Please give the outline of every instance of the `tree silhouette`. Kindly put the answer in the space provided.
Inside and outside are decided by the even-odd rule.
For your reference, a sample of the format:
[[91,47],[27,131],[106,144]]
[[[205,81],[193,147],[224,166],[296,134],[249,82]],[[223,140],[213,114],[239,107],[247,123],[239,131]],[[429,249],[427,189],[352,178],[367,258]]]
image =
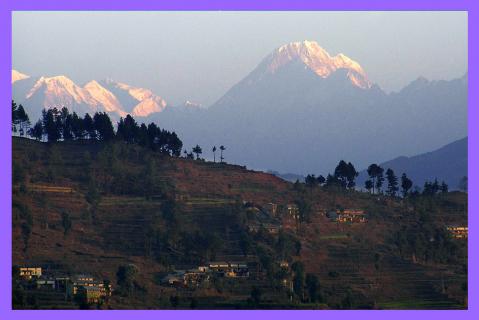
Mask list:
[[54,109],[45,110],[45,109],[42,111],[43,127],[47,136],[48,143],[49,142],[54,142],[58,141],[61,137],[61,132],[60,121],[58,121],[59,113],[58,109],[56,108],[52,108]]
[[358,173],[355,168],[353,164],[351,162],[347,163],[343,160],[341,160],[335,169],[334,174],[334,176],[339,183],[342,188],[345,189],[345,188],[352,189],[355,187],[355,180],[358,175]]
[[468,178],[469,177],[465,176],[461,178],[458,185],[459,190],[460,190],[467,193],[468,191]]
[[200,146],[198,145],[196,145],[192,150],[192,152],[196,154],[196,159],[199,160],[199,155],[202,154],[202,150]]
[[223,155],[223,151],[227,149],[222,145],[220,147],[220,162],[223,163],[224,159]]
[[372,189],[374,188],[374,184],[372,180],[369,179],[365,181],[365,188],[369,191],[367,192],[371,192],[371,188]]
[[83,119],[83,123],[82,127],[84,132],[84,134],[88,136],[88,139],[96,139],[97,137],[97,133],[95,129],[93,120],[91,116],[87,113],[86,113]]
[[98,139],[101,141],[108,141],[112,140],[115,136],[115,134],[111,120],[107,114],[103,112],[98,112],[94,114],[93,121],[93,126],[96,131],[98,134]]
[[399,190],[398,185],[398,179],[394,172],[391,168],[388,168],[386,172],[386,176],[388,183],[388,192],[387,190],[388,195],[392,197],[396,196],[397,191]]
[[401,185],[403,197],[405,197],[407,196],[410,189],[412,188],[413,184],[412,180],[411,180],[407,177],[406,173],[402,173],[404,174],[401,177]]
[[373,184],[373,193],[375,193],[375,187],[379,193],[382,186],[384,179],[383,175],[384,169],[379,166],[380,165],[374,164],[372,164],[368,167],[367,172]]
[[314,188],[318,185],[318,181],[314,174],[310,175],[311,174],[308,174],[305,179],[305,183],[307,187],[308,186],[310,190],[311,200],[312,198],[312,193]]
[[318,183],[318,184],[322,186],[326,181],[327,180],[323,177],[325,176],[319,175],[317,179]]
[[307,291],[308,291],[309,301],[314,303],[317,299],[319,292],[319,280],[317,276],[313,274],[309,273],[306,276],[305,282]]
[[215,159],[215,154],[217,149],[216,146],[213,146],[212,151],[214,155],[214,164],[216,162]]
[[75,111],[71,116],[71,130],[73,135],[75,139],[83,139],[85,136],[84,122],[82,118],[79,117],[76,113]]
[[140,129],[138,125],[131,115],[128,114],[124,120],[122,117],[118,123],[117,132],[117,137],[118,137],[128,143],[134,143],[139,141],[139,135]]
[[355,180],[359,173],[357,172],[355,168],[351,162],[348,162],[347,167],[347,177],[346,175],[347,181],[347,186],[349,189],[353,189],[355,186]]
[[29,134],[34,138],[39,141],[41,141],[43,137],[43,130],[42,121],[40,120],[38,120],[33,127],[32,129],[31,127]]
[[448,193],[448,185],[444,182],[446,181],[442,181],[442,182],[439,188],[442,193]]

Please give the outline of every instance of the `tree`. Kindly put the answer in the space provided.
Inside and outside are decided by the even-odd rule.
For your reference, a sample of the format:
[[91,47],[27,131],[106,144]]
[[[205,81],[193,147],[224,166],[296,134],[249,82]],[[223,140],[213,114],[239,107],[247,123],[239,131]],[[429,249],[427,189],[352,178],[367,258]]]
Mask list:
[[406,197],[408,194],[410,189],[412,188],[413,184],[412,180],[411,180],[407,177],[406,173],[402,173],[404,174],[401,177],[401,184],[403,197]]
[[59,112],[57,108],[52,108],[54,109],[49,109],[48,111],[44,109],[42,112],[42,116],[43,126],[45,133],[46,133],[48,142],[54,142],[58,141],[61,137],[61,131],[60,122],[57,120],[59,116]]
[[26,252],[28,248],[28,243],[32,232],[31,228],[31,224],[27,222],[23,222],[21,226],[22,235],[24,242],[24,252]]
[[86,287],[80,286],[77,293],[74,298],[74,300],[78,305],[80,309],[85,310],[89,309],[90,308],[90,304],[88,301],[87,292],[85,288]]
[[448,186],[443,180],[439,188],[442,193],[448,193]]
[[468,178],[469,177],[465,176],[463,177],[462,177],[458,185],[459,190],[460,190],[467,193],[468,191]]
[[73,137],[72,122],[72,117],[67,108],[63,107],[60,111],[58,116],[57,119],[58,125],[60,128],[62,135],[62,136],[65,141],[72,140],[74,136]]
[[64,236],[66,236],[69,232],[71,229],[72,225],[72,221],[68,213],[64,211],[62,213],[62,225],[64,229]]
[[303,298],[304,283],[305,279],[304,272],[304,266],[302,262],[298,261],[297,261],[293,263],[291,267],[293,272],[293,290],[299,297]]
[[216,146],[213,146],[212,151],[214,155],[214,162],[216,162],[215,159],[215,154],[217,150]]
[[89,185],[88,186],[87,192],[85,196],[85,200],[91,205],[93,206],[97,206],[101,199],[101,196],[97,188],[95,181],[90,181]]
[[318,180],[318,184],[322,186],[326,181],[327,180],[323,177],[325,176],[319,175],[317,179]]
[[335,169],[334,174],[334,176],[339,183],[339,184],[343,189],[347,188],[352,190],[355,186],[355,180],[358,175],[358,173],[355,168],[353,164],[351,162],[347,163],[343,160],[341,160]]
[[261,301],[261,297],[262,293],[260,289],[256,286],[253,286],[251,293],[251,298],[254,304],[258,306]]
[[386,178],[388,182],[388,187],[387,194],[392,197],[396,196],[396,192],[397,193],[399,189],[398,184],[398,179],[394,172],[391,168],[388,168],[386,172]]
[[18,109],[18,105],[12,100],[12,132],[16,132],[16,126],[18,123],[18,118],[17,113]]
[[244,256],[246,257],[251,250],[253,246],[253,243],[248,233],[244,232],[242,232],[240,236],[239,245]]
[[167,199],[161,203],[161,207],[160,208],[162,215],[163,219],[165,219],[170,224],[174,222],[176,217],[176,202],[172,199]]
[[104,141],[109,141],[113,139],[115,135],[115,134],[111,120],[107,114],[103,112],[98,112],[94,114],[93,121],[93,126],[96,131],[98,135],[99,140]]
[[134,288],[134,284],[135,278],[138,272],[138,268],[133,264],[129,264],[127,265],[123,265],[119,266],[119,267],[116,274],[117,279],[117,283],[123,293],[129,295],[131,294]]
[[30,125],[30,121],[29,118],[22,105],[17,105],[12,99],[12,131],[16,133],[18,124],[20,126],[19,130],[21,136],[25,135],[28,131]]
[[192,152],[196,154],[196,158],[197,160],[199,159],[199,155],[202,154],[202,150],[200,146],[198,145],[196,145],[192,150]]
[[43,130],[42,121],[40,120],[38,120],[30,131],[29,133],[31,137],[35,138],[36,140],[41,141],[43,137]]
[[344,190],[347,186],[348,171],[349,169],[347,163],[343,160],[342,159],[336,167],[334,172],[334,176],[339,183],[339,184]]
[[220,147],[220,162],[223,163],[224,159],[223,155],[223,151],[227,149],[222,145]]
[[313,274],[307,273],[305,282],[310,302],[316,302],[318,297],[319,285],[319,280],[317,276]]
[[170,296],[170,303],[173,308],[177,308],[179,304],[179,297],[175,295],[176,296]]
[[365,181],[365,188],[369,191],[367,192],[371,192],[371,189],[375,188],[374,187],[373,181],[369,179]]
[[117,132],[117,137],[118,137],[126,142],[130,143],[134,143],[139,141],[138,137],[140,129],[140,128],[136,122],[131,115],[128,114],[125,118],[124,120],[122,117],[118,123]]
[[23,136],[27,133],[30,125],[30,121],[28,116],[24,109],[24,107],[20,104],[17,109],[16,114],[17,121],[20,126],[20,135]]
[[71,117],[71,130],[73,135],[75,139],[80,139],[84,138],[85,135],[84,120],[78,116],[74,111]]
[[375,189],[379,192],[380,192],[384,179],[383,175],[384,169],[379,166],[376,164],[372,164],[368,167],[367,172],[373,184],[373,193],[375,193]]
[[347,188],[351,190],[352,189],[354,189],[355,185],[355,180],[359,173],[356,170],[354,166],[351,162],[348,162],[347,167],[347,177],[346,175],[347,181]]
[[83,123],[82,126],[84,131],[85,132],[89,139],[96,139],[97,137],[97,133],[95,129],[94,123],[92,117],[87,113],[86,113],[83,119]]
[[310,175],[309,173],[305,178],[305,184],[309,187],[310,191],[310,194],[311,200],[312,202],[312,197],[313,189],[318,185],[318,181],[314,174]]

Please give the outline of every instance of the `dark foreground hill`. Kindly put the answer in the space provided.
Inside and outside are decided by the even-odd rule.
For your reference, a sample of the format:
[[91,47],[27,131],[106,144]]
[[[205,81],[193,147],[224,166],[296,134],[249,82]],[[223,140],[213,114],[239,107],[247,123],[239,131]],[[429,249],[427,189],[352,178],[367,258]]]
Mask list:
[[[13,138],[13,264],[18,265],[41,266],[51,274],[71,274],[85,273],[111,281],[114,291],[110,300],[100,308],[136,308],[152,309],[163,308],[310,308],[355,309],[359,308],[436,309],[463,308],[467,302],[467,249],[465,241],[451,238],[445,227],[451,225],[467,225],[467,195],[458,192],[402,200],[356,192],[306,187],[302,184],[293,184],[266,173],[251,171],[239,166],[165,156],[134,145],[122,143],[103,144],[84,142],[47,144],[25,139]],[[193,269],[213,261],[234,261],[247,264],[250,272],[247,278],[221,277],[213,276],[208,282],[196,287],[167,285],[160,280],[176,270]],[[48,299],[32,290],[35,299],[29,298],[15,308],[76,308],[76,303]],[[367,223],[340,223],[332,220],[326,213],[345,209],[365,210]],[[128,290],[118,281],[118,267],[134,264],[138,271]],[[274,203],[279,206],[273,215],[267,203]]]

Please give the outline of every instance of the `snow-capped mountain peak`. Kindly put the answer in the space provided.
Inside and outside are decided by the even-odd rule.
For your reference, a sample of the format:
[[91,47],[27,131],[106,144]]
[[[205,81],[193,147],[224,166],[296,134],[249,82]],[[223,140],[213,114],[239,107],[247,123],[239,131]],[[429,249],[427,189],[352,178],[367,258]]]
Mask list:
[[99,84],[96,80],[93,80],[85,84],[84,88],[91,96],[95,100],[104,107],[106,112],[112,112],[116,113],[122,117],[126,116],[128,114],[122,110],[123,108],[120,102],[115,95],[105,88]]
[[348,71],[348,77],[353,85],[365,89],[372,86],[361,66],[355,61],[340,52],[337,56],[332,56],[315,41],[305,41],[299,42],[294,42],[281,46],[268,56],[263,62],[266,66],[267,72],[273,74],[277,72],[282,67],[294,61],[300,61],[320,77],[324,78],[328,77],[337,70],[344,69]]
[[75,112],[82,114],[87,112],[91,114],[98,111],[106,112],[118,117],[124,117],[129,113],[135,116],[142,117],[146,117],[154,113],[162,112],[166,105],[166,101],[148,89],[131,86],[127,84],[110,80],[101,81],[91,80],[83,86],[78,85],[65,75],[49,76],[44,76],[37,78],[32,78],[32,83],[20,86],[16,82],[30,77],[15,70],[12,70],[12,91],[17,102],[23,104],[29,108],[34,118],[40,115],[43,108],[51,108],[55,107],[59,108],[66,107]]
[[167,104],[165,100],[148,89],[137,87],[132,86],[124,83],[115,81],[111,79],[106,79],[105,82],[108,86],[125,91],[127,94],[138,102],[133,108],[131,112],[132,115],[142,117],[146,117],[153,113],[155,113],[163,111]]
[[44,107],[54,107],[68,106],[74,103],[79,104],[85,104],[93,106],[97,106],[98,104],[96,100],[92,98],[88,91],[77,85],[70,79],[62,74],[58,76],[48,77],[41,76],[36,82],[30,91],[26,94],[26,99],[30,98],[40,91],[42,91],[45,96]]
[[16,70],[12,69],[12,78],[11,82],[12,84],[16,82],[17,81],[26,79],[30,78],[30,76],[22,73]]

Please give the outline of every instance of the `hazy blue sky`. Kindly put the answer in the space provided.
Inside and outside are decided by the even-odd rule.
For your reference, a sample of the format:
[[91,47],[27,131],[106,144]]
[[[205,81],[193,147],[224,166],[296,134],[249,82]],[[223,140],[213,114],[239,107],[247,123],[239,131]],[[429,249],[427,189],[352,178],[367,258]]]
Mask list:
[[430,79],[449,79],[463,75],[467,70],[467,13],[463,12],[14,12],[13,17],[13,68],[30,75],[52,75],[65,74],[81,85],[92,79],[100,80],[108,77],[134,85],[150,88],[169,102],[176,104],[188,99],[208,105],[214,102],[233,85],[245,76],[268,54],[275,48],[292,41],[315,40],[332,55],[342,52],[362,65],[371,80],[387,91],[398,90],[419,76],[424,76]]

